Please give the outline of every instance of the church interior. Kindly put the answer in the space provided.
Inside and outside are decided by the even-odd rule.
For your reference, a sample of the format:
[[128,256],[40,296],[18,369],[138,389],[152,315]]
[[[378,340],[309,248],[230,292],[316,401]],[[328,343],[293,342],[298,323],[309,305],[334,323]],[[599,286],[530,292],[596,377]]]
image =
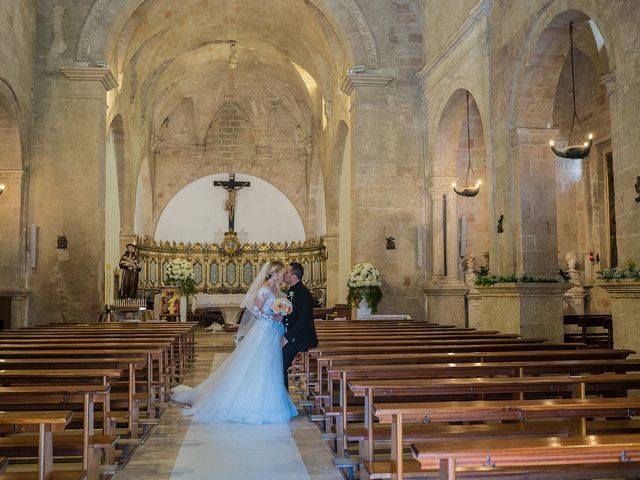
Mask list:
[[[640,332],[640,145],[640,2],[634,0],[25,0],[0,1],[0,475],[0,480],[267,478],[297,480],[419,478],[640,478]],[[204,427],[181,415],[169,392],[177,385],[200,383],[230,356],[244,296],[266,261],[299,262],[313,299],[318,346],[300,352],[290,372],[290,394],[301,415],[285,425]]]

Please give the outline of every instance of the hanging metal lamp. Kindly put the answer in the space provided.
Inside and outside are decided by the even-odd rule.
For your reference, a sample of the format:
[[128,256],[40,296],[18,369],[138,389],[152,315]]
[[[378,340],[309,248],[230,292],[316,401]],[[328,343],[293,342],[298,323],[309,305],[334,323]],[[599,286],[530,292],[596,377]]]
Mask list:
[[466,95],[466,105],[467,127],[467,142],[468,164],[464,188],[457,188],[456,183],[452,183],[452,188],[457,195],[468,197],[474,197],[479,193],[481,182],[481,180],[477,179],[476,180],[475,184],[469,183],[469,176],[470,172],[473,173],[473,177],[476,178],[476,176],[471,164],[470,145],[470,123],[469,100],[469,93],[467,90]]
[[572,85],[572,90],[573,112],[571,123],[569,138],[569,146],[563,149],[557,149],[552,139],[549,144],[554,154],[562,158],[575,159],[582,159],[589,155],[593,140],[593,135],[589,133],[586,140],[582,145],[578,144],[572,145],[575,122],[576,119],[582,131],[585,131],[576,111],[576,95],[575,80],[574,57],[573,30],[573,21],[569,23],[570,40],[571,77]]

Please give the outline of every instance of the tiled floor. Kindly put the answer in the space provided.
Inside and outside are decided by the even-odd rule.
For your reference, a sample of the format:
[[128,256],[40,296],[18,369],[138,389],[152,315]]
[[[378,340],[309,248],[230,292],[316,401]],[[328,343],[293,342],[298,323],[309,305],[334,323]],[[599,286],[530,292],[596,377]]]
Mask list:
[[[115,475],[114,480],[174,480],[180,477],[180,471],[173,472],[180,448],[191,422],[190,417],[182,417],[180,406],[172,405],[165,410],[160,421],[144,444],[139,446],[125,468]],[[316,425],[308,421],[306,417],[302,415],[291,421],[289,426],[292,436],[303,460],[311,480],[341,480],[342,477],[332,464],[332,455],[326,444],[320,440],[320,432]],[[186,385],[196,385],[209,375],[213,365],[214,369],[224,360],[233,347],[233,335],[222,333],[211,334],[199,333],[197,337],[197,361],[185,379]],[[252,459],[248,453],[246,458],[249,463]]]

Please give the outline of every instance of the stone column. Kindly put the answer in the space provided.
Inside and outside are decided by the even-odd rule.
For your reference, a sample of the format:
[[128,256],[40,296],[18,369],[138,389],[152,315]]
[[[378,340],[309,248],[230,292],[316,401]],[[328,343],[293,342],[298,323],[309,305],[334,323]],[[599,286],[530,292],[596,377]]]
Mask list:
[[[39,226],[38,266],[33,272],[29,316],[32,324],[60,321],[78,322],[95,321],[102,308],[104,276],[104,256],[105,226],[104,222],[106,111],[106,92],[117,85],[108,68],[84,67],[66,67],[43,78],[37,88],[43,93],[35,116],[30,208],[33,222]],[[68,238],[68,247],[63,250],[57,249],[56,238],[62,234]]]
[[[431,322],[443,324],[453,324],[462,328],[466,324],[465,296],[468,289],[459,277],[458,238],[458,223],[456,203],[456,195],[453,191],[451,185],[456,179],[452,177],[434,177],[432,181],[432,186],[429,192],[431,207],[431,260],[432,270],[424,292],[427,296],[427,319]],[[446,217],[446,235],[445,232],[445,215]]]
[[514,128],[511,133],[511,145],[516,167],[514,182],[517,206],[519,205],[514,214],[518,216],[515,220],[514,236],[517,274],[535,274],[546,275],[553,274],[558,270],[557,253],[557,241],[555,157],[548,144],[549,140],[556,137],[558,130],[537,128]]
[[[383,299],[379,306],[379,314],[408,314],[415,318],[424,319],[422,307],[424,274],[416,259],[416,226],[424,221],[424,192],[422,150],[420,139],[422,128],[418,110],[410,101],[415,92],[402,71],[399,80],[389,85],[394,78],[384,71],[376,70],[358,74],[348,73],[341,86],[341,91],[350,97],[350,113],[351,209],[352,262],[372,262],[381,271]],[[395,249],[386,250],[388,236],[395,237]],[[402,122],[394,122],[392,118],[402,118]]]
[[[455,181],[455,177],[437,177],[432,179],[432,186],[429,191],[429,195],[431,206],[431,255],[432,269],[430,276],[434,282],[443,283],[461,283],[459,277],[458,238],[458,221],[456,204],[457,198],[451,187],[451,183]],[[446,217],[446,234],[445,231],[445,215]]]
[[431,264],[432,270],[430,274],[432,281],[436,282],[445,278],[445,270],[446,260],[444,250],[444,236],[442,227],[444,219],[444,198],[447,196],[441,191],[432,189],[429,193],[431,208],[431,239],[430,243],[431,257]]
[[385,138],[384,125],[387,121],[383,112],[389,109],[387,102],[387,85],[393,80],[392,76],[379,71],[371,71],[364,73],[348,73],[341,86],[341,91],[350,97],[351,137],[351,194],[352,200],[351,223],[351,232],[340,232],[340,235],[351,234],[352,263],[367,262],[374,263],[384,276],[389,274],[389,270],[379,261],[384,251],[384,227],[388,220],[385,210],[389,207],[390,200],[387,191],[381,192],[380,183],[384,183],[380,169],[389,146]]

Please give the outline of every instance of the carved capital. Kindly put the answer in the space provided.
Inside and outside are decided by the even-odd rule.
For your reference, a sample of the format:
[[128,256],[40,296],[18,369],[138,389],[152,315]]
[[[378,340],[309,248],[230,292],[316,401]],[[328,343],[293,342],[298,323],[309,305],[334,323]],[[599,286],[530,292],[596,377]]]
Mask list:
[[384,99],[385,96],[386,86],[395,78],[391,75],[372,72],[364,73],[347,73],[339,89],[345,94],[350,96],[355,92],[357,101],[371,101]]
[[108,68],[100,67],[62,67],[58,70],[69,80],[74,81],[98,81],[103,85],[106,91],[110,91],[117,86],[116,80],[112,73]]

